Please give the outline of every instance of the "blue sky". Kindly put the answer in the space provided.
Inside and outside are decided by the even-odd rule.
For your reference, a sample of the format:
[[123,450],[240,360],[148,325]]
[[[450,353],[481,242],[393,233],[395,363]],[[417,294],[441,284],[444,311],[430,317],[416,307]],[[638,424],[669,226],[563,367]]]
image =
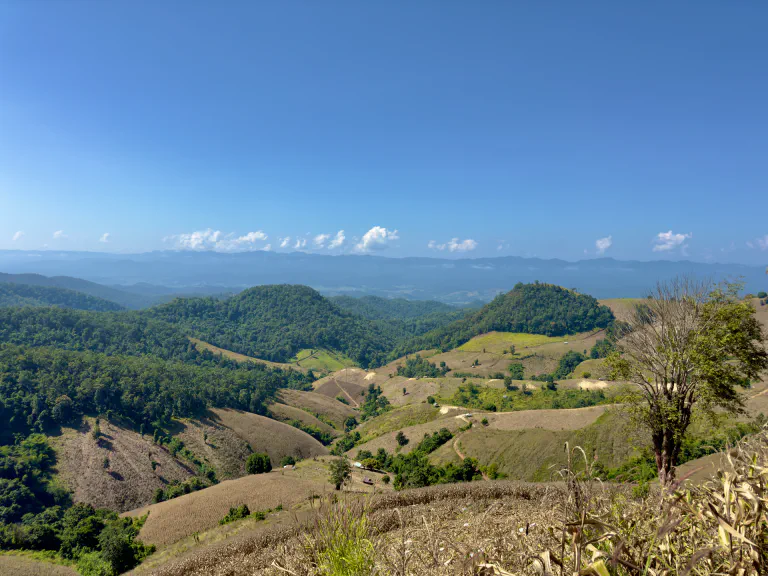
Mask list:
[[603,255],[623,259],[688,259],[763,264],[768,260],[768,73],[768,4],[761,2],[379,2],[74,2],[0,2],[0,249],[60,249],[134,252],[167,248],[309,250],[332,254],[365,251],[391,256],[432,255],[447,257],[514,255],[578,259]]

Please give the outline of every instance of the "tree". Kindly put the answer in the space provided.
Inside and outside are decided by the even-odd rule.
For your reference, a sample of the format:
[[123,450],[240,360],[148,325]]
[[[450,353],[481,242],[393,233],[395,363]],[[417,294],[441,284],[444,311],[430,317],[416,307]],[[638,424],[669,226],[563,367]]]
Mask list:
[[351,466],[346,456],[343,456],[332,461],[331,462],[329,468],[329,480],[334,485],[336,490],[340,490],[342,486],[348,482],[351,476]]
[[624,379],[635,385],[629,400],[633,413],[650,432],[659,479],[663,487],[669,487],[674,481],[676,464],[694,409],[711,414],[716,409],[732,412],[741,412],[744,406],[736,388],[746,386],[768,366],[768,354],[764,346],[765,336],[750,304],[738,298],[739,284],[712,285],[681,277],[669,283],[660,283],[642,306],[637,308],[624,336],[616,345],[618,350],[606,359],[613,379]]
[[398,431],[397,435],[396,436],[396,441],[399,446],[404,446],[408,444],[409,440],[402,431]]
[[513,363],[509,365],[508,369],[510,373],[510,377],[515,380],[524,380],[524,369],[523,364],[519,363]]
[[259,474],[268,472],[272,470],[271,462],[267,453],[254,453],[248,456],[246,464],[246,472],[250,474]]
[[758,298],[768,298],[768,293],[767,293],[764,291],[760,291],[757,295]]

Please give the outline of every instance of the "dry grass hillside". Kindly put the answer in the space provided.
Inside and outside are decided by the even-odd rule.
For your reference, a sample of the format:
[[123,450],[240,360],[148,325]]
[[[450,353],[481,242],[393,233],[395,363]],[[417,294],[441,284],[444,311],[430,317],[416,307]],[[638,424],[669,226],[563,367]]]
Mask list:
[[446,416],[424,423],[407,426],[386,432],[379,435],[370,440],[359,445],[346,453],[352,458],[361,450],[368,450],[375,454],[379,448],[383,448],[390,454],[395,453],[397,447],[396,436],[398,431],[402,431],[409,440],[409,443],[400,448],[400,453],[406,454],[413,450],[416,446],[423,438],[425,434],[431,434],[443,428],[445,428],[454,433],[467,422],[453,416]]
[[[278,469],[266,474],[250,475],[234,480],[228,481],[167,501],[132,510],[126,516],[140,516],[150,513],[140,535],[142,541],[162,547],[178,542],[197,533],[198,540],[213,541],[223,534],[226,538],[232,528],[220,528],[218,523],[227,513],[230,507],[246,504],[252,512],[282,507],[284,512],[290,514],[308,507],[314,496],[320,496],[334,492],[334,488],[328,481],[327,458],[301,461],[294,469]],[[379,481],[383,475],[375,472],[353,469],[351,480],[345,489],[358,493],[370,493],[392,490]],[[376,484],[375,488],[362,483],[364,477],[372,478]]]
[[[64,429],[62,436],[51,438],[57,454],[57,466],[59,479],[72,491],[74,501],[88,503],[98,508],[107,508],[118,511],[130,510],[150,502],[156,489],[163,488],[173,480],[182,481],[194,475],[195,471],[182,461],[175,459],[163,448],[154,444],[150,435],[145,436],[102,419],[100,425],[102,436],[97,440],[90,434],[93,419],[88,419],[80,429]],[[154,471],[151,465],[153,461],[157,463]]]
[[32,558],[28,558],[22,555],[8,554],[0,554],[0,573],[4,576],[78,576],[78,572],[71,567],[55,564],[49,562],[36,560]]
[[212,420],[218,424],[229,429],[248,444],[254,452],[265,452],[270,456],[273,466],[277,466],[284,456],[291,456],[304,459],[328,453],[327,449],[318,441],[304,432],[294,427],[263,416],[232,409],[211,409]]
[[284,422],[289,422],[297,420],[304,425],[314,427],[335,437],[341,434],[336,428],[322,421],[312,414],[299,408],[280,403],[273,403],[268,406],[269,412],[274,419]]
[[333,399],[341,395],[345,397],[351,406],[358,407],[364,401],[364,393],[368,386],[370,379],[369,373],[360,368],[346,368],[336,372],[313,383],[313,387],[315,392]]
[[[436,574],[438,568],[426,569],[423,565],[438,557],[443,574],[473,574],[478,572],[471,566],[479,561],[475,556],[481,548],[490,553],[513,543],[520,533],[528,530],[527,537],[540,539],[543,545],[551,540],[546,527],[555,524],[557,504],[562,498],[562,489],[551,485],[528,485],[505,482],[476,482],[468,484],[458,484],[379,494],[368,502],[368,517],[372,529],[379,535],[374,545],[375,554],[380,560],[380,573],[396,573],[398,550],[419,550],[418,556],[412,556],[407,574]],[[273,529],[242,533],[225,541],[192,551],[187,555],[152,572],[158,576],[179,576],[191,574],[210,576],[249,576],[255,574],[283,575],[287,573],[306,574],[312,562],[302,551],[302,527],[310,530],[315,517],[314,513],[306,519],[299,519],[294,525],[277,526]],[[355,499],[349,498],[348,505],[357,507]],[[275,561],[286,567],[289,572],[276,567]],[[518,554],[519,547],[515,546],[510,552]]]
[[350,416],[355,416],[357,412],[354,408],[335,399],[335,397],[329,397],[325,395],[314,392],[307,392],[288,389],[285,389],[280,391],[278,396],[282,403],[297,408],[304,410],[317,416],[320,415],[326,420],[331,423],[339,430],[344,430],[344,421]]
[[237,478],[245,474],[245,462],[251,451],[248,443],[228,428],[208,418],[198,420],[186,419],[182,421],[177,421],[176,426],[171,432],[184,442],[185,446],[198,457],[204,460],[215,469],[219,479]]

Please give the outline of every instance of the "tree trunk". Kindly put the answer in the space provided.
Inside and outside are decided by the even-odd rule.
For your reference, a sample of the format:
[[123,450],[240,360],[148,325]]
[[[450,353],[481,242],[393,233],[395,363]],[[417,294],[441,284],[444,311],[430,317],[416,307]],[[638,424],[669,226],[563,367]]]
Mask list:
[[675,434],[671,431],[667,430],[658,434],[653,434],[654,451],[658,474],[660,484],[664,492],[674,484],[675,480],[675,464],[679,448],[679,443],[675,438]]

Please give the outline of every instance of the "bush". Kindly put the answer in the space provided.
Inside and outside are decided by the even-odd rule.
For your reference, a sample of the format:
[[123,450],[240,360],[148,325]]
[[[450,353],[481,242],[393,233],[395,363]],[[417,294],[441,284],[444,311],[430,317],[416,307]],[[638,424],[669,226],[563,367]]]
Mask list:
[[582,378],[586,378],[587,379],[591,378],[591,373],[587,371],[583,371],[585,372],[582,372]]
[[271,461],[267,453],[253,453],[248,458],[246,464],[246,472],[250,474],[258,474],[270,472],[272,469]]
[[250,511],[246,504],[243,504],[238,507],[231,507],[229,511],[225,517],[219,520],[219,524],[223,525],[242,519],[246,518],[250,515]]
[[398,431],[397,435],[396,436],[396,441],[399,447],[400,446],[404,446],[408,444],[409,440],[402,431]]
[[334,485],[336,490],[340,490],[342,486],[348,482],[351,475],[351,465],[346,457],[343,456],[336,459],[331,462],[329,468],[329,477],[330,483]]
[[484,417],[481,421],[481,424],[484,426],[488,426],[489,424],[489,423],[488,419]]
[[508,369],[510,373],[510,377],[514,380],[524,380],[524,369],[523,364],[519,363],[514,363],[510,364]]
[[384,475],[381,480],[385,485],[388,485],[390,483],[391,479],[389,475]]
[[767,298],[768,298],[768,293],[767,293],[764,291],[760,291],[759,293],[758,291],[757,297],[762,299]]
[[296,461],[294,457],[290,456],[285,456],[281,459],[280,464],[281,467],[295,465]]

